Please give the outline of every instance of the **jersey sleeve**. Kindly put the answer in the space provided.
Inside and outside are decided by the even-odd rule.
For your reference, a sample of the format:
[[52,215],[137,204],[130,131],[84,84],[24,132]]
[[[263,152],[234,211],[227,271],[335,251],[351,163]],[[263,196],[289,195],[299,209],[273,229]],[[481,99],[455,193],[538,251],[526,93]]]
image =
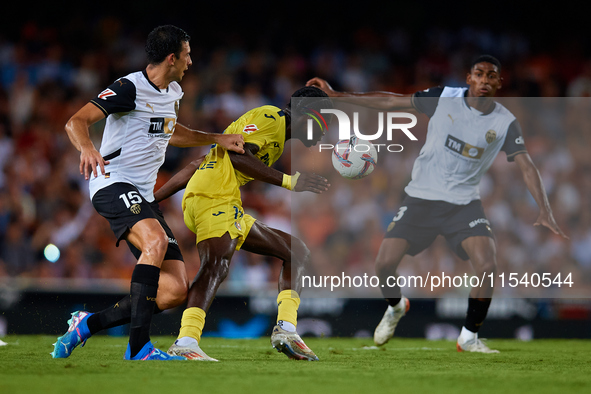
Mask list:
[[94,98],[89,101],[99,108],[107,116],[114,113],[124,112],[128,112],[135,109],[136,89],[134,84],[126,78],[121,78],[109,86]]
[[513,162],[516,156],[521,153],[527,153],[524,143],[521,127],[518,121],[514,120],[510,125],[507,132],[504,143],[501,150],[505,152],[507,156],[507,160],[510,162]]
[[414,93],[411,98],[411,102],[414,108],[418,111],[426,114],[427,116],[432,117],[437,107],[439,100],[443,92],[444,88],[440,87],[435,87]]
[[244,128],[242,132],[245,143],[250,143],[256,145],[260,148],[270,143],[275,142],[279,139],[281,122],[280,117],[283,116],[279,111],[265,108],[257,111]]

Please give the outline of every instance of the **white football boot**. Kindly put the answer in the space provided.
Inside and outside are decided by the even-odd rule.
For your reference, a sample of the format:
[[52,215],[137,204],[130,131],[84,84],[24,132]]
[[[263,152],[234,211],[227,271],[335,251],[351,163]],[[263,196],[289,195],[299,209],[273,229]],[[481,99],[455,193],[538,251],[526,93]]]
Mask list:
[[394,307],[389,305],[382,319],[376,328],[374,334],[374,343],[378,346],[385,345],[394,334],[395,329],[399,321],[406,313],[409,309],[410,305],[409,301],[406,297],[402,296],[400,302]]
[[499,353],[499,351],[490,349],[482,340],[478,338],[478,333],[475,333],[463,327],[457,340],[456,347],[458,352],[466,352],[489,353]]
[[297,333],[284,330],[280,325],[276,325],[273,330],[271,338],[272,347],[281,352],[291,359],[299,360],[318,361],[318,358],[312,350],[308,348],[308,347]]
[[181,346],[177,345],[177,340],[169,349],[167,353],[170,355],[180,356],[184,357],[189,360],[202,361],[210,361],[217,362],[218,360],[208,356],[199,346],[197,342],[191,344],[186,346]]

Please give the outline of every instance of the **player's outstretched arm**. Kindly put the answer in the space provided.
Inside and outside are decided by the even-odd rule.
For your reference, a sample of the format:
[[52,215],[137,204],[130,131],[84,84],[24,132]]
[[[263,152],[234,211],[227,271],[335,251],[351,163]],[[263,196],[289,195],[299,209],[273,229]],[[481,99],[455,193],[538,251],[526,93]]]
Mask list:
[[524,180],[528,189],[534,198],[541,211],[534,225],[535,226],[541,225],[548,228],[556,234],[561,236],[566,239],[568,238],[557,224],[553,216],[552,210],[549,203],[541,177],[529,154],[524,152],[517,155],[515,159],[523,175]]
[[204,160],[205,156],[203,156],[193,161],[182,169],[177,173],[160,188],[154,193],[155,201],[159,202],[164,200],[181,190],[185,188],[190,179],[194,173],[199,167]]
[[69,119],[65,126],[65,129],[71,142],[80,153],[80,173],[84,175],[87,181],[91,172],[96,178],[98,175],[97,170],[97,166],[99,166],[102,174],[105,175],[105,165],[109,164],[109,161],[105,161],[92,142],[89,135],[89,127],[93,124],[105,117],[104,113],[98,108],[94,104],[88,103]]
[[178,147],[190,147],[207,145],[212,144],[217,144],[227,150],[234,151],[238,153],[244,153],[243,144],[244,146],[244,140],[242,135],[238,134],[227,134],[207,133],[202,131],[190,129],[182,124],[177,123],[173,134],[169,142],[170,145]]
[[[314,86],[319,88],[325,92],[330,97],[346,98],[344,99],[351,103],[373,108],[385,110],[395,109],[396,110],[414,110],[411,99],[412,95],[406,95],[389,92],[380,91],[368,92],[343,92],[335,91],[326,80],[316,77],[315,77],[306,82],[306,86]],[[360,100],[360,98],[382,98],[382,100]]]
[[321,193],[328,190],[329,185],[327,180],[319,175],[311,174],[300,174],[299,172],[292,176],[283,173],[275,169],[269,167],[259,160],[255,155],[258,151],[259,147],[253,144],[245,143],[245,155],[239,155],[230,151],[230,157],[234,168],[239,171],[248,176],[261,181],[286,188],[295,191],[310,191],[316,193]]

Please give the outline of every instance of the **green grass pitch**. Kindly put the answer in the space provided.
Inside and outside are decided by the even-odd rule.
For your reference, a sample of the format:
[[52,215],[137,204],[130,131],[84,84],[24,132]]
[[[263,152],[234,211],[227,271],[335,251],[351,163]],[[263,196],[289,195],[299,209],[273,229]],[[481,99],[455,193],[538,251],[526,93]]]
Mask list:
[[[510,340],[489,340],[489,346],[501,350],[500,354],[476,354],[458,353],[453,342],[395,338],[382,348],[374,348],[371,339],[333,338],[305,338],[306,342],[320,358],[319,362],[293,361],[271,349],[269,339],[243,340],[213,338],[205,337],[202,342],[203,349],[211,356],[220,359],[218,363],[188,361],[172,362],[131,362],[122,360],[128,338],[99,336],[90,339],[85,347],[76,349],[69,359],[52,359],[50,355],[55,336],[9,336],[2,339],[9,345],[0,347],[0,393],[102,393],[106,394],[127,393],[358,393],[455,393],[459,392],[504,394],[511,393],[591,393],[591,341],[577,340],[536,340],[529,342]],[[157,347],[165,349],[173,342],[173,337],[153,337]]]

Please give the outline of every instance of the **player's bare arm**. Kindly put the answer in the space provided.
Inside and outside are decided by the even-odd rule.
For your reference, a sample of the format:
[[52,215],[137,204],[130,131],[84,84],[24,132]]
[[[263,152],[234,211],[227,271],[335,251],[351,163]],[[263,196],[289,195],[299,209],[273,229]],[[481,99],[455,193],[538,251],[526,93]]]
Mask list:
[[225,134],[207,133],[202,131],[190,129],[182,124],[177,123],[173,134],[169,142],[170,145],[178,147],[190,147],[217,144],[221,146],[222,148],[239,153],[244,153],[243,145],[244,143],[243,135],[233,134]]
[[70,140],[74,146],[80,153],[80,173],[84,175],[87,181],[91,172],[96,177],[98,176],[97,171],[97,165],[99,166],[102,174],[105,175],[105,165],[109,164],[109,161],[105,161],[92,142],[89,135],[89,127],[93,124],[105,117],[105,114],[93,104],[88,103],[69,119],[65,127],[67,133]]
[[515,156],[515,161],[518,165],[523,175],[524,180],[528,189],[534,198],[540,210],[539,216],[534,224],[535,227],[541,225],[548,228],[556,234],[561,236],[566,239],[568,238],[557,224],[554,218],[539,172],[535,166],[529,154],[524,152]]
[[159,202],[164,200],[181,190],[185,188],[192,176],[199,167],[204,160],[205,156],[201,156],[201,157],[193,161],[178,172],[159,189],[154,193],[155,202]]
[[296,192],[309,191],[319,194],[327,190],[329,186],[328,182],[324,177],[314,174],[304,174],[298,173],[291,177],[291,184],[289,188],[284,184],[285,174],[273,168],[267,166],[255,156],[259,149],[256,144],[245,143],[245,155],[240,155],[230,152],[230,158],[235,169],[252,178],[271,184],[285,187]]
[[[343,92],[335,91],[326,80],[316,77],[314,77],[307,82],[305,86],[314,86],[319,88],[325,92],[330,97],[346,98],[346,101],[368,107],[384,110],[414,110],[411,99],[412,95],[406,95],[383,91],[365,92]],[[359,100],[359,98],[382,98],[382,100],[373,100],[369,101],[365,100]]]

